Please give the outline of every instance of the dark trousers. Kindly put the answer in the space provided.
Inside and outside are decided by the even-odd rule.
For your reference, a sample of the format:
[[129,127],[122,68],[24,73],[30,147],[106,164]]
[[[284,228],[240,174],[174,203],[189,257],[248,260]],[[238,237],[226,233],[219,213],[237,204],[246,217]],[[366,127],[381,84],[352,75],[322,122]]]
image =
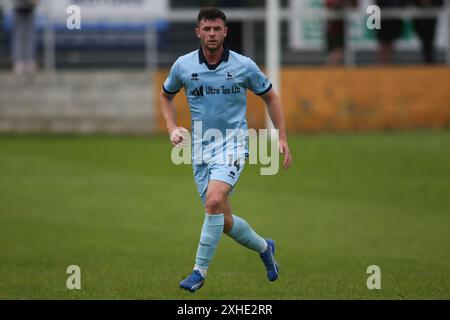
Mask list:
[[12,57],[14,63],[33,63],[35,59],[35,45],[34,14],[34,10],[14,10],[14,24],[13,28],[12,49]]
[[435,36],[436,19],[416,19],[412,22],[414,22],[415,31],[420,39],[422,46],[422,51],[423,59],[425,63],[434,63],[434,48],[433,44]]

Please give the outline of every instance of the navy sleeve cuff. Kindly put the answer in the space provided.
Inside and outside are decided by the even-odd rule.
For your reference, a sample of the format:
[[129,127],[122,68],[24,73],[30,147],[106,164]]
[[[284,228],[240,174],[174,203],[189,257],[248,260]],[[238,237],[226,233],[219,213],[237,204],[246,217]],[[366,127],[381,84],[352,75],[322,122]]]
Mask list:
[[164,85],[163,86],[163,91],[168,94],[172,95],[176,94],[181,90],[178,90],[174,92],[172,92],[166,89]]
[[260,96],[263,95],[268,92],[272,89],[272,84],[270,84],[270,85],[267,89],[260,93],[256,93],[256,95]]

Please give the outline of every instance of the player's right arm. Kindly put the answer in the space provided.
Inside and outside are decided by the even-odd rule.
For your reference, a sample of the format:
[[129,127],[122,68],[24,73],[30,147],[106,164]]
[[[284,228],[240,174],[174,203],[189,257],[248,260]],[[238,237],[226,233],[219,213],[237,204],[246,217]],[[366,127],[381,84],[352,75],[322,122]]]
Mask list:
[[188,130],[180,126],[179,128],[176,124],[176,110],[173,101],[176,94],[169,94],[162,90],[160,97],[160,108],[164,119],[166,124],[167,130],[169,134],[171,143],[175,146],[183,141],[183,133]]
[[183,141],[183,135],[185,135],[187,131],[184,127],[178,127],[176,124],[176,110],[173,101],[175,96],[180,90],[183,86],[183,82],[181,81],[180,70],[180,64],[178,59],[172,67],[170,71],[168,76],[163,85],[163,89],[160,96],[160,108],[165,121],[166,125],[170,138],[171,143],[175,146]]

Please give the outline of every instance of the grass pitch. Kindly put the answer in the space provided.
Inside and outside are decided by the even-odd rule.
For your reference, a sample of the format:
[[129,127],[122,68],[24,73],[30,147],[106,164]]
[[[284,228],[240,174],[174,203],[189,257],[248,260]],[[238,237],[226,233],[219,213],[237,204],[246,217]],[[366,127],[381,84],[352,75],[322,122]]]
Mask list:
[[[221,241],[204,287],[193,295],[178,289],[178,282],[192,270],[204,212],[195,190],[191,166],[174,166],[170,161],[170,146],[166,137],[146,138],[140,137],[0,136],[0,299],[432,299],[450,299],[450,132],[380,134],[291,136],[290,144],[294,157],[292,169],[274,176],[259,176],[259,166],[246,165],[232,200],[235,213],[243,217],[262,235],[277,240],[277,257],[281,270],[279,281],[268,283],[258,255],[240,246],[225,235]],[[81,290],[67,290],[66,284],[68,265],[78,265],[81,269]],[[381,290],[367,290],[368,265],[378,265],[381,269]]]

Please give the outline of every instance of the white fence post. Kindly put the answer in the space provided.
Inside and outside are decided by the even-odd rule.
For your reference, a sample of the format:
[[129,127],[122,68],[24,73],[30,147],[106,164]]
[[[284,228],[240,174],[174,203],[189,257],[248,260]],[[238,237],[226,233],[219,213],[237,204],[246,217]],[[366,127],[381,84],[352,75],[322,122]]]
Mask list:
[[[272,82],[273,87],[281,97],[280,88],[280,63],[281,65],[280,56],[280,31],[279,0],[267,0],[266,9],[266,32],[267,36],[266,43],[266,67],[268,76]],[[268,114],[266,112],[266,129],[274,129],[273,124]]]

